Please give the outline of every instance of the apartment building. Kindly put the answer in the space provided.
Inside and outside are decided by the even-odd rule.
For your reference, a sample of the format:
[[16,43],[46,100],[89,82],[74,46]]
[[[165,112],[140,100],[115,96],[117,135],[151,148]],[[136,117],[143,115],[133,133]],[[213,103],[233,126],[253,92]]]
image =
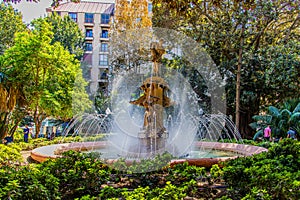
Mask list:
[[90,85],[89,90],[90,88],[89,94],[95,94],[100,91],[106,93],[108,85],[109,49],[109,37],[110,21],[114,13],[114,3],[105,3],[109,1],[102,0],[104,2],[92,2],[82,1],[78,3],[68,2],[62,3],[56,7],[51,7],[46,9],[48,15],[54,12],[63,17],[67,15],[78,24],[79,27],[83,32],[85,36],[85,50],[82,62],[83,67],[85,68],[84,71],[87,71],[87,75],[85,77],[89,82]]

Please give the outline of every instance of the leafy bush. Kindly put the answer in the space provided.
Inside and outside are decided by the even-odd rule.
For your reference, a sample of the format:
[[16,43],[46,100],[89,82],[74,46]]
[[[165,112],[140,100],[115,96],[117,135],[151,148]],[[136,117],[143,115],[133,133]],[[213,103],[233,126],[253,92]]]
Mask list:
[[22,162],[23,160],[23,158],[20,152],[21,148],[17,145],[11,143],[11,144],[8,145],[0,144],[0,167],[4,165],[9,165]]
[[98,153],[80,153],[73,151],[69,151],[64,153],[63,154],[63,158],[59,158],[54,160],[49,160],[39,165],[39,169],[51,174],[60,180],[59,185],[60,191],[62,195],[62,199],[71,198],[71,199],[80,197],[88,194],[94,196],[98,195],[101,190],[101,185],[107,182],[111,171],[99,158],[100,157]]
[[253,157],[245,157],[232,160],[226,163],[224,169],[224,178],[230,189],[229,193],[233,199],[241,199],[248,196],[249,198],[262,193],[263,192],[264,196],[269,196],[273,199],[300,199],[300,174],[299,170],[300,162],[300,142],[289,139],[285,139],[277,144],[273,145],[268,152],[252,156]]
[[184,163],[175,165],[173,168],[169,168],[168,173],[167,177],[166,175],[166,180],[171,181],[174,185],[178,186],[183,184],[185,182],[189,182],[192,180],[199,180],[206,176],[206,172],[205,168],[201,167],[191,166],[189,166],[187,162]]
[[26,166],[24,167],[16,168],[12,168],[4,167],[0,169],[0,181],[1,185],[0,190],[0,199],[18,199],[22,200],[33,199],[58,199],[60,195],[58,190],[59,180],[52,175],[36,168],[33,166]]
[[106,186],[104,187],[103,187],[98,196],[99,197],[101,198],[99,199],[108,199],[112,198],[121,197],[123,192],[126,192],[127,190],[127,188],[115,188],[110,186]]
[[130,165],[128,166],[123,158],[120,159],[111,165],[111,167],[119,171],[126,172],[130,174],[135,173],[144,173],[154,171],[158,171],[169,165],[169,163],[173,157],[170,153],[166,152],[162,154],[158,154],[152,159],[142,159],[138,162],[134,162]]
[[167,182],[165,186],[166,187],[161,188],[157,187],[157,188],[151,190],[148,186],[143,188],[144,187],[139,187],[130,192],[126,191],[122,193],[123,197],[128,200],[143,200],[147,199],[158,200],[162,199],[169,200],[178,200],[183,198],[187,196],[184,192],[185,191],[185,187],[177,187],[171,184],[171,182]]

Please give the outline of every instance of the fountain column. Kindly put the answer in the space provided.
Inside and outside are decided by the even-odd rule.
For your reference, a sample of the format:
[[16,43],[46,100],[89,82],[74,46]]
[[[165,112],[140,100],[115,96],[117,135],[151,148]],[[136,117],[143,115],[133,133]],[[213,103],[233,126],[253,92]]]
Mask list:
[[162,41],[158,42],[153,42],[151,45],[151,51],[153,66],[153,71],[152,76],[146,79],[140,87],[144,93],[136,100],[129,102],[132,104],[144,107],[145,108],[143,128],[138,134],[141,146],[141,153],[148,153],[152,154],[160,151],[164,151],[165,147],[166,140],[168,136],[166,129],[163,123],[163,112],[165,107],[169,107],[172,104],[170,99],[167,95],[167,91],[169,90],[169,86],[163,78],[158,75],[159,73],[160,62],[165,51],[162,46]]

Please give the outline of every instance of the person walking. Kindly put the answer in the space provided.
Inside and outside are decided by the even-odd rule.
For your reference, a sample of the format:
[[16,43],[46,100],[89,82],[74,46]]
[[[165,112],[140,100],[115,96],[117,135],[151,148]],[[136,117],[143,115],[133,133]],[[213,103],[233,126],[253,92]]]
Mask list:
[[28,126],[29,125],[25,125],[25,127],[23,131],[24,135],[24,142],[28,143],[28,139],[30,130]]
[[271,139],[271,129],[269,125],[264,129],[264,138],[266,141],[270,141]]
[[287,138],[296,139],[296,131],[295,131],[290,127],[287,133]]

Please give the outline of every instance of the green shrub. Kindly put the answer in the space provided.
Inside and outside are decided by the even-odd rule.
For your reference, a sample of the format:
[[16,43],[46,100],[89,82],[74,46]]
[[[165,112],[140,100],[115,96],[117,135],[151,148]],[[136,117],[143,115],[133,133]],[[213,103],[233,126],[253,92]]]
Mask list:
[[11,168],[9,169],[4,167],[0,169],[0,181],[1,185],[0,190],[0,199],[18,199],[22,200],[33,199],[39,200],[48,199],[58,199],[60,195],[58,188],[59,184],[59,180],[52,175],[36,168],[33,166],[27,166],[19,168]]
[[110,186],[106,186],[102,188],[99,195],[97,195],[101,198],[99,199],[108,199],[112,198],[121,197],[123,192],[126,192],[127,190],[127,188],[115,188]]
[[101,185],[105,183],[109,180],[110,173],[110,169],[99,159],[100,155],[97,153],[81,153],[73,151],[70,151],[63,153],[63,158],[59,158],[54,160],[49,160],[39,165],[39,169],[51,174],[60,180],[59,184],[60,190],[62,194],[62,198],[77,198],[86,195],[97,196],[101,191]]
[[162,199],[167,200],[178,200],[183,198],[187,196],[185,192],[186,188],[187,190],[186,186],[184,187],[176,187],[176,186],[171,184],[171,182],[167,182],[165,187],[161,188],[157,188],[152,191],[151,191],[150,195],[151,195],[149,199],[158,200]]
[[151,190],[148,186],[146,187],[139,187],[135,189],[132,191],[128,191],[122,192],[123,197],[127,200],[146,200],[144,199],[159,200],[163,199],[166,200],[178,200],[183,198],[187,196],[184,192],[186,188],[184,187],[177,187],[171,184],[171,182],[167,182],[164,188],[155,188]]
[[23,160],[23,158],[20,152],[21,150],[21,148],[17,145],[12,143],[7,145],[1,144],[0,145],[0,167],[4,165],[9,165],[22,162]]
[[168,171],[168,175],[166,176],[166,180],[169,181],[171,181],[173,185],[179,186],[183,184],[185,182],[189,182],[192,180],[199,180],[206,176],[206,171],[204,167],[189,166],[187,162],[184,163],[175,165],[173,168],[169,168]]
[[254,196],[263,193],[266,198],[277,199],[300,199],[300,183],[299,185],[300,175],[299,169],[300,163],[300,142],[290,139],[286,139],[271,147],[268,152],[249,157],[239,158],[225,163],[224,172],[224,179],[230,188],[229,193],[233,199],[240,199],[248,197],[254,198]]

